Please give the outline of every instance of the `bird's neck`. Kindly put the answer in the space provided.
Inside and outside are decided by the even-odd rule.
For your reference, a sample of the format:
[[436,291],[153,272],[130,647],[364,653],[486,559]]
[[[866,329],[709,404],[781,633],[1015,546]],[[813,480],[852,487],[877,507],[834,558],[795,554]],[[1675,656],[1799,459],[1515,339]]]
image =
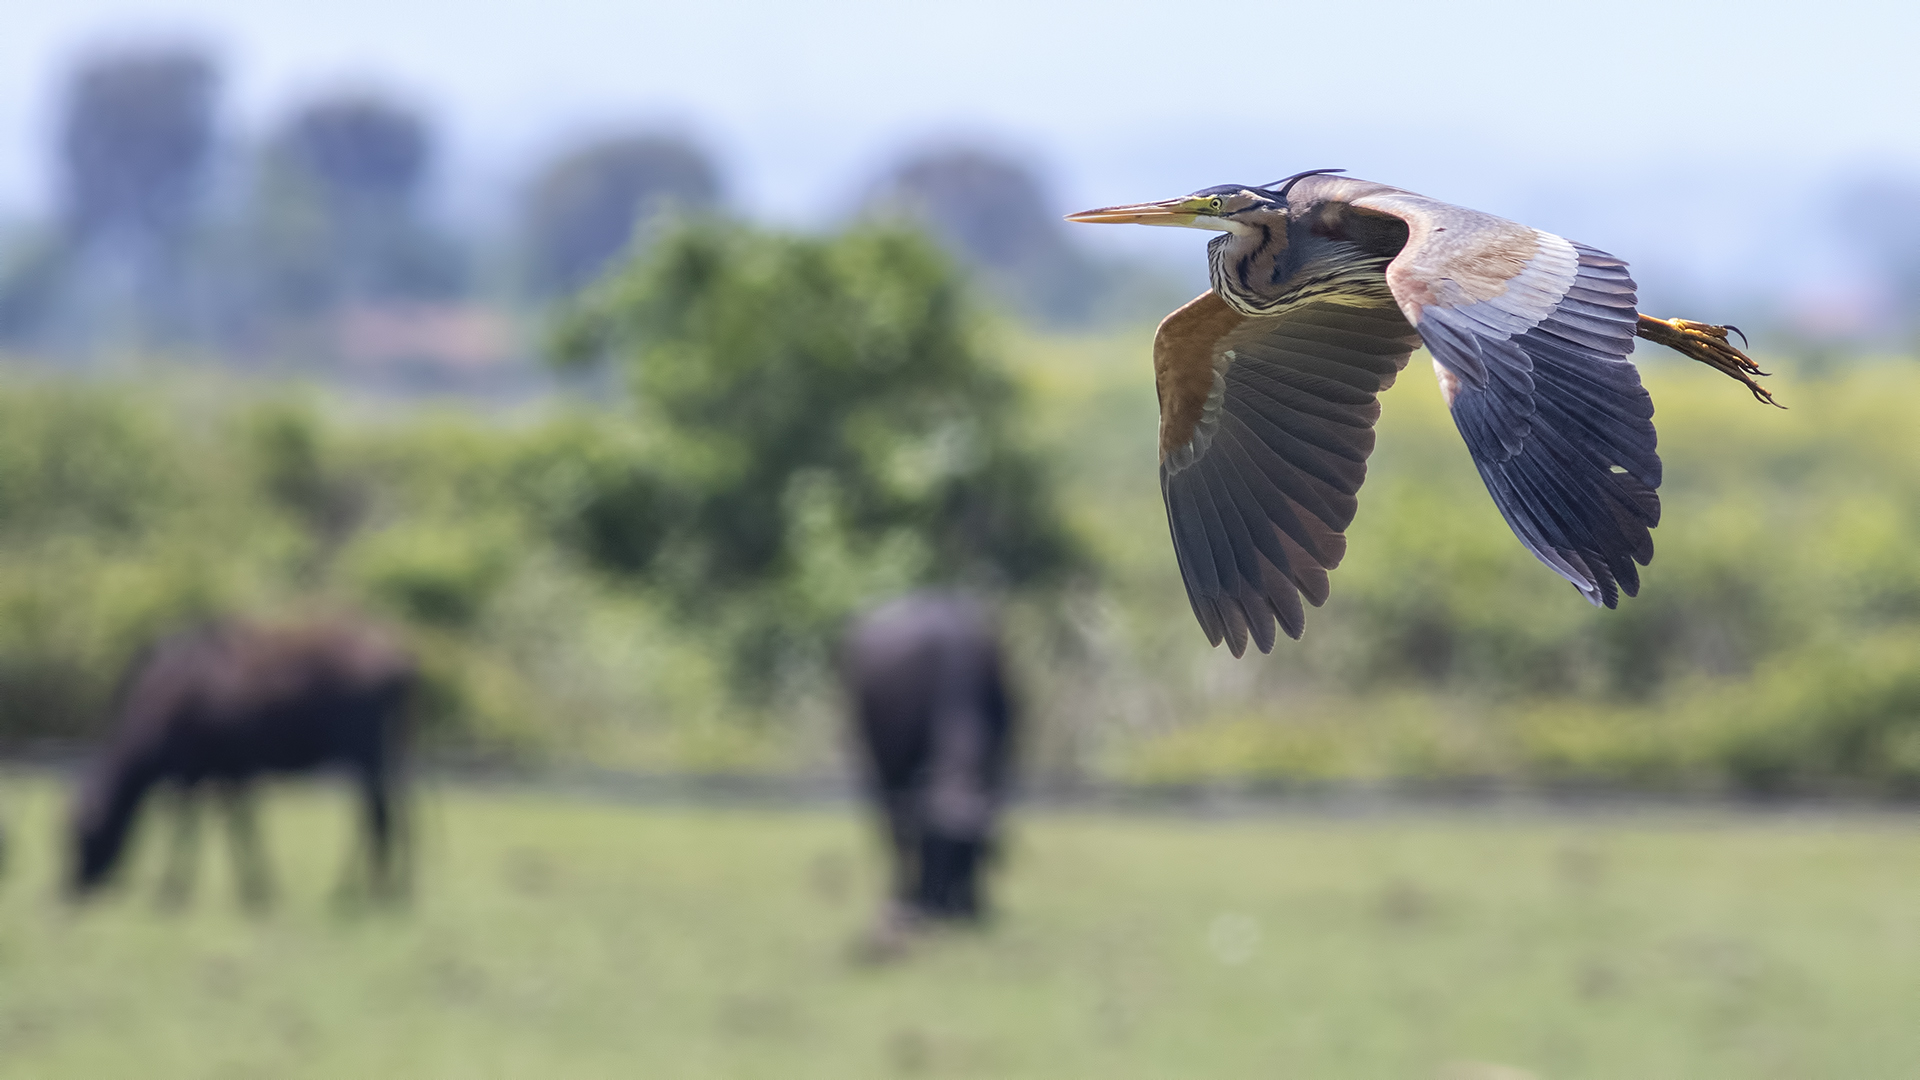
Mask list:
[[1316,235],[1309,228],[1291,229],[1286,219],[1269,222],[1235,223],[1241,226],[1213,238],[1209,244],[1209,268],[1212,287],[1231,307],[1249,316],[1273,315],[1300,304],[1326,299],[1344,302],[1388,296],[1383,270],[1394,253],[1371,251],[1341,238]]
[[1245,226],[1218,235],[1209,242],[1209,272],[1214,290],[1231,306],[1248,315],[1266,314],[1275,309],[1280,297],[1280,263],[1288,245],[1285,228],[1262,224],[1257,226]]

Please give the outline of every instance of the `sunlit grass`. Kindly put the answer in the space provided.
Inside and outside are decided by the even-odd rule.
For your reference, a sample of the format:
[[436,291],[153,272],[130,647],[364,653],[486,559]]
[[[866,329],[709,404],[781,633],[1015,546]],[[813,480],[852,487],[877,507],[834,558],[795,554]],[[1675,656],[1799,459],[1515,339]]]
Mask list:
[[267,817],[284,903],[263,919],[240,915],[228,885],[224,850],[210,844],[196,904],[179,915],[154,910],[152,861],[137,866],[126,892],[78,913],[55,901],[51,843],[60,793],[45,780],[8,778],[0,802],[16,853],[0,891],[0,1075],[43,1078],[116,1076],[1209,1077],[1413,1078],[1510,1075],[1462,1070],[1463,1061],[1502,1064],[1541,1078],[1903,1078],[1919,1075],[1920,833],[1894,816],[1760,818],[1656,812],[1540,819],[1493,813],[1177,820],[1050,814],[1022,818],[1012,841],[999,918],[986,932],[945,935],[896,967],[855,966],[846,948],[869,913],[878,870],[864,825],[847,810],[765,811],[623,807],[530,792],[438,789],[424,801],[420,894],[406,912],[339,910],[328,899],[347,839],[344,798],[306,789],[276,799]]

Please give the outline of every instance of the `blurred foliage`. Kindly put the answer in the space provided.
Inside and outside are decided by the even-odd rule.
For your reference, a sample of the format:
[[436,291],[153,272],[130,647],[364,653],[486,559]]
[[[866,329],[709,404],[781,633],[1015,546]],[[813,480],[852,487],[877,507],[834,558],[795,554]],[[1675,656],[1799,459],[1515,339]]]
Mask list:
[[[1657,407],[1666,473],[1663,520],[1641,595],[1612,612],[1591,609],[1515,544],[1485,496],[1440,402],[1413,371],[1387,398],[1380,439],[1345,565],[1334,574],[1333,600],[1309,617],[1306,640],[1243,668],[1162,642],[1180,598],[1165,594],[1153,609],[1112,619],[1124,650],[1181,657],[1141,674],[1169,703],[1113,749],[1112,766],[1139,777],[1301,780],[1337,775],[1495,777],[1767,792],[1805,790],[1911,793],[1920,704],[1911,691],[1920,667],[1920,559],[1909,539],[1920,523],[1920,432],[1905,415],[1920,375],[1909,363],[1858,362],[1820,382],[1782,382],[1791,412],[1760,411],[1712,373],[1656,356],[1643,361]],[[1147,568],[1165,552],[1109,550],[1117,565]]]
[[[23,221],[0,229],[0,344],[59,365],[109,367],[127,356],[192,355],[251,369],[302,370],[351,384],[413,390],[453,386],[502,396],[547,388],[524,333],[556,298],[574,297],[617,263],[656,242],[680,216],[727,213],[722,165],[697,139],[669,131],[627,131],[579,142],[533,169],[514,205],[448,215],[444,195],[472,185],[435,180],[440,136],[429,113],[386,92],[349,84],[308,98],[255,129],[228,125],[216,55],[202,48],[150,42],[81,59],[65,80],[56,166],[60,220]],[[1155,267],[1082,251],[1030,160],[989,149],[955,145],[914,154],[865,187],[864,219],[927,229],[991,301],[1039,326],[1105,325],[1176,305],[1186,290]]]
[[13,342],[31,341],[41,336],[52,319],[68,274],[71,253],[63,238],[49,230],[21,230],[21,234],[0,238],[0,341]]
[[819,240],[709,223],[676,232],[582,298],[558,327],[556,355],[565,364],[617,361],[628,375],[637,406],[638,440],[626,463],[590,462],[600,477],[577,519],[584,550],[608,570],[641,575],[672,598],[687,618],[727,624],[748,682],[771,677],[795,650],[816,652],[826,632],[858,606],[918,585],[946,582],[993,590],[1041,586],[1087,564],[1059,517],[1042,460],[1017,437],[1023,411],[1018,390],[981,350],[956,272],[918,233],[871,227]]
[[429,118],[402,102],[365,90],[337,91],[312,99],[279,118],[256,144],[222,128],[217,62],[199,48],[148,44],[89,57],[76,66],[65,89],[60,122],[59,221],[18,229],[0,251],[0,339],[56,360],[92,359],[115,352],[210,350],[233,359],[337,359],[343,309],[388,309],[449,304],[475,295],[474,253],[433,220],[427,198],[436,144]]
[[0,399],[0,738],[77,737],[97,732],[121,667],[153,636],[221,611],[368,610],[405,628],[425,661],[427,730],[446,744],[678,765],[821,764],[833,755],[829,642],[849,611],[902,589],[934,581],[1039,597],[1088,563],[1056,512],[1043,461],[1021,441],[1022,393],[987,355],[952,269],[914,235],[875,229],[817,241],[718,228],[680,234],[585,296],[566,321],[567,356],[613,358],[634,386],[632,408],[558,408],[516,421],[429,411],[356,419],[347,403],[278,392],[262,398],[235,383],[182,380],[174,386],[15,381]]
[[708,154],[692,141],[672,134],[642,134],[605,137],[564,153],[543,168],[528,187],[522,208],[522,229],[531,284],[537,293],[548,296],[575,291],[604,270],[649,223],[670,212],[712,214],[722,194],[719,170]]
[[1079,247],[1061,216],[1068,209],[1055,203],[1033,165],[1020,157],[976,146],[957,145],[929,149],[905,158],[878,181],[866,200],[865,213],[878,220],[906,221],[925,229],[976,275],[985,291],[1001,305],[1039,323],[1061,326],[1085,326],[1173,306],[1188,298],[1177,285],[1151,269],[1093,255]]
[[105,237],[148,241],[179,230],[204,191],[214,146],[215,64],[195,48],[147,48],[97,55],[77,67],[67,91],[60,146],[64,169],[67,224],[82,239]]
[[210,281],[202,217],[214,188],[218,146],[218,65],[204,50],[188,45],[146,44],[98,52],[82,59],[71,72],[61,95],[56,161],[58,220],[41,223],[0,259],[0,339],[59,350],[92,350],[138,343],[171,345],[206,336],[209,330],[204,292]]
[[809,768],[833,760],[835,719],[825,644],[845,613],[893,591],[939,581],[998,595],[1036,727],[1028,748],[1043,770],[1172,782],[1282,783],[1353,779],[1632,785],[1673,790],[1920,795],[1920,457],[1907,403],[1920,395],[1920,368],[1907,361],[1840,361],[1775,385],[1790,412],[1760,409],[1722,377],[1681,361],[1644,356],[1666,463],[1663,518],[1641,596],[1597,611],[1524,552],[1498,517],[1418,359],[1386,399],[1379,446],[1330,603],[1309,615],[1306,639],[1239,662],[1206,647],[1179,584],[1155,481],[1155,410],[1145,327],[1114,337],[1040,338],[976,323],[944,258],[916,236],[878,227],[812,240],[711,223],[672,233],[574,302],[556,340],[595,402],[502,417],[387,410],[224,383],[11,382],[0,388],[0,735],[13,740],[93,732],[122,663],[153,634],[218,610],[370,609],[406,628],[427,660],[429,728],[445,743],[666,767]]
[[1034,171],[1023,162],[981,148],[959,147],[924,152],[900,163],[881,183],[869,200],[869,211],[882,216],[896,216],[920,223],[958,257],[987,273],[991,287],[1023,312],[1068,323],[1085,322],[1098,299],[1099,283],[1091,270],[1091,258],[1076,248]]
[[446,299],[464,290],[463,256],[454,242],[426,219],[423,191],[435,150],[427,120],[405,104],[358,90],[315,99],[286,117],[261,154],[233,256],[249,322],[256,324],[327,313],[343,305]]
[[[394,622],[409,634],[426,667],[425,727],[442,744],[515,752],[565,749],[634,761],[696,761],[727,701],[699,645],[681,642],[654,604],[571,556],[575,511],[546,486],[557,457],[604,457],[627,437],[603,416],[569,415],[506,429],[472,417],[412,416],[388,423],[343,420],[341,405],[278,395],[261,399],[228,385],[167,388],[15,380],[0,391],[0,739],[74,738],[97,733],[123,665],[154,637],[214,614],[357,610]],[[736,767],[766,750],[763,740],[727,755]]]

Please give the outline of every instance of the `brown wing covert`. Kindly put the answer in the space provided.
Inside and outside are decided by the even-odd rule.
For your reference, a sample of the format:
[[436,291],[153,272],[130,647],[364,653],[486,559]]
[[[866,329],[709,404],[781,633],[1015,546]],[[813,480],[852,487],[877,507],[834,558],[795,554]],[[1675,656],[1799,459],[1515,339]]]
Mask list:
[[1318,606],[1328,598],[1328,573],[1345,555],[1345,530],[1353,519],[1379,412],[1377,394],[1391,384],[1419,340],[1402,316],[1389,304],[1313,303],[1273,316],[1243,317],[1210,291],[1167,318],[1155,342],[1163,414],[1161,478],[1172,538],[1193,609],[1213,644],[1225,640],[1237,657],[1250,639],[1264,652],[1273,648],[1276,622],[1290,637],[1300,637],[1304,623],[1301,597]]

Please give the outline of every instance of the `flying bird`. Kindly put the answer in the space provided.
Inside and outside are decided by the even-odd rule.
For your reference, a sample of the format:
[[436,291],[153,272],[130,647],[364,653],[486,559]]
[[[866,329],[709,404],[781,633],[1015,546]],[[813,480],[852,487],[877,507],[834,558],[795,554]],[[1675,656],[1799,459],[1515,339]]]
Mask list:
[[1661,476],[1651,400],[1629,358],[1638,335],[1741,379],[1759,401],[1773,398],[1752,376],[1765,374],[1728,337],[1737,328],[1640,315],[1626,263],[1610,254],[1528,226],[1384,185],[1316,170],[1260,186],[1224,185],[1157,202],[1101,208],[1070,215],[1068,221],[1176,226],[1217,231],[1208,248],[1211,289],[1166,317],[1155,334],[1154,361],[1160,408],[1161,485],[1177,559],[1194,612],[1211,642],[1243,656],[1249,638],[1265,653],[1275,644],[1275,625],[1297,640],[1304,629],[1302,598],[1318,607],[1329,597],[1329,572],[1340,563],[1374,440],[1379,398],[1422,344],[1429,350],[1442,394],[1494,502],[1522,544],[1597,607],[1639,591],[1637,567],[1651,562]]

